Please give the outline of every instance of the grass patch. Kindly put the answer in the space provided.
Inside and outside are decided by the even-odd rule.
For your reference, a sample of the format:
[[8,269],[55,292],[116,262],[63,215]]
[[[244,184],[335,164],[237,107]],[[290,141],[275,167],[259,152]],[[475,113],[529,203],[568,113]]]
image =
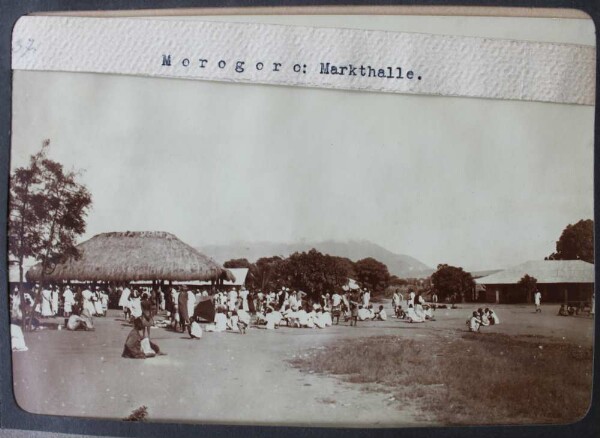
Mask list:
[[324,350],[311,350],[291,360],[291,364],[306,372],[335,375],[348,382],[361,384],[363,389],[390,392],[400,404],[409,403],[415,404],[423,419],[433,418],[443,424],[512,424],[535,423],[567,423],[575,421],[586,414],[591,398],[592,370],[592,348],[557,342],[552,339],[540,337],[516,337],[500,334],[477,334],[456,332],[452,337],[433,337],[424,341],[391,336],[341,340]]

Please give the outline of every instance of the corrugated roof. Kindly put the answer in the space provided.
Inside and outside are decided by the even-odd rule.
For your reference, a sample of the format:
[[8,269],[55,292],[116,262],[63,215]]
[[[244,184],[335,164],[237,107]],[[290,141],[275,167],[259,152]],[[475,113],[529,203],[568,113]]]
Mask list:
[[537,279],[538,283],[542,284],[555,283],[594,283],[594,264],[589,263],[579,260],[538,260],[527,262],[485,277],[474,280],[478,284],[516,284],[526,274]]

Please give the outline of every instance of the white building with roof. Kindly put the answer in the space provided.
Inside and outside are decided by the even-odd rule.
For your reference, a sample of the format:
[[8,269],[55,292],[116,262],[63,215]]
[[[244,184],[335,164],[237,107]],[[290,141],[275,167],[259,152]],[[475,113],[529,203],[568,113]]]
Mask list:
[[595,268],[593,264],[578,260],[537,260],[524,263],[475,280],[476,284],[485,285],[486,295],[486,302],[505,303],[512,303],[527,302],[529,297],[518,283],[526,275],[536,278],[538,288],[542,295],[542,302],[590,302],[594,289]]

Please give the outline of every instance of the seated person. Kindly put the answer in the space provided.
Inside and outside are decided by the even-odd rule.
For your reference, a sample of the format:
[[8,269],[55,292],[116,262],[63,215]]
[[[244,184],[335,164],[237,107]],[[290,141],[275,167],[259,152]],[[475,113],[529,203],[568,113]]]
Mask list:
[[385,321],[387,320],[387,315],[382,304],[381,306],[380,304],[379,309],[376,313],[375,311],[375,315],[374,319],[376,320]]
[[481,325],[481,320],[477,311],[474,311],[471,317],[467,320],[467,324],[470,332],[478,332]]
[[84,309],[81,314],[77,314],[80,308],[77,308],[69,318],[67,322],[67,329],[74,331],[78,330],[93,331],[94,329],[93,320],[89,313],[89,309]]
[[477,312],[479,314],[479,318],[481,321],[481,326],[488,326],[490,325],[490,321],[489,320],[486,312],[484,312],[482,308],[479,308]]
[[357,317],[358,315],[358,320],[363,321],[368,320],[366,319],[371,319],[372,317],[371,313],[369,309],[359,305]]
[[268,308],[267,313],[265,317],[266,321],[266,329],[271,330],[276,329],[278,328],[282,318],[281,313],[273,310],[272,308]]
[[[151,356],[161,354],[159,347],[148,339],[144,337],[145,328],[141,319],[142,318],[135,318],[133,322],[133,327],[126,340],[122,354],[122,357],[127,358],[144,359]],[[142,342],[145,338],[154,354],[148,354],[144,353]]]
[[239,319],[238,316],[237,311],[234,310],[233,312],[228,312],[228,317],[226,325],[227,329],[233,331],[238,331],[239,327],[238,326]]
[[486,314],[490,325],[496,325],[500,323],[499,317],[497,315],[492,309],[488,308],[486,308],[484,312]]
[[406,312],[403,310],[401,305],[398,305],[395,309],[395,313],[397,318],[400,319],[402,319],[406,318]]
[[567,307],[565,304],[561,304],[561,306],[558,313],[559,316],[569,316],[569,311],[568,313]]
[[408,310],[406,316],[408,320],[408,322],[413,323],[421,323],[425,322],[425,319],[417,314],[415,311],[413,304],[409,304]]
[[323,308],[323,312],[321,313],[320,318],[322,322],[322,324],[326,327],[332,326],[332,320],[331,313]]

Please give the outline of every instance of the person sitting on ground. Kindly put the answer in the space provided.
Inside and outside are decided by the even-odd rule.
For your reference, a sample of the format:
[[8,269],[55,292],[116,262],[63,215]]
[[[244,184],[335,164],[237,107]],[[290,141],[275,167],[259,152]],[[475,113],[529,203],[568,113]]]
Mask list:
[[364,306],[360,305],[359,304],[358,315],[358,320],[363,321],[370,319],[372,319],[372,315],[370,309]]
[[87,308],[82,311],[80,306],[76,305],[73,309],[73,312],[69,318],[67,322],[66,329],[73,331],[79,330],[92,331],[94,330],[93,320]]
[[387,320],[387,315],[383,306],[384,305],[380,305],[379,308],[379,309],[376,313],[375,311],[375,315],[374,319],[376,320],[385,321]]
[[237,331],[239,330],[238,323],[239,320],[238,315],[236,310],[235,309],[232,313],[231,311],[227,313],[228,318],[227,321],[227,329],[233,331]]
[[251,318],[249,313],[245,310],[242,308],[243,309],[238,309],[237,313],[238,317],[238,321],[237,323],[238,329],[241,334],[245,334],[246,333],[246,329],[249,327]]
[[560,316],[569,316],[568,309],[567,311],[567,307],[565,304],[561,304],[558,314]]
[[417,314],[415,311],[413,304],[409,304],[408,310],[407,313],[407,319],[409,323],[421,323],[425,322],[425,319]]
[[200,325],[195,318],[193,320],[190,326],[190,330],[189,334],[192,339],[198,339],[202,338],[202,329]]
[[487,307],[484,311],[485,314],[487,314],[487,317],[490,325],[496,325],[500,323],[499,317],[497,315],[492,309],[488,308]]
[[402,307],[402,305],[398,305],[395,309],[395,314],[396,318],[401,319],[405,319],[406,317],[406,313]]
[[489,326],[490,324],[487,313],[481,308],[480,307],[477,311],[479,315],[479,319],[481,320],[481,326]]
[[[125,358],[143,359],[161,354],[159,347],[144,336],[145,328],[140,317],[133,320],[133,327],[128,336],[125,342],[124,348],[121,356]],[[149,353],[144,351],[143,342],[149,344],[150,349],[154,354]]]
[[477,311],[473,311],[472,317],[467,320],[467,324],[470,332],[478,332],[481,325],[481,320]]

